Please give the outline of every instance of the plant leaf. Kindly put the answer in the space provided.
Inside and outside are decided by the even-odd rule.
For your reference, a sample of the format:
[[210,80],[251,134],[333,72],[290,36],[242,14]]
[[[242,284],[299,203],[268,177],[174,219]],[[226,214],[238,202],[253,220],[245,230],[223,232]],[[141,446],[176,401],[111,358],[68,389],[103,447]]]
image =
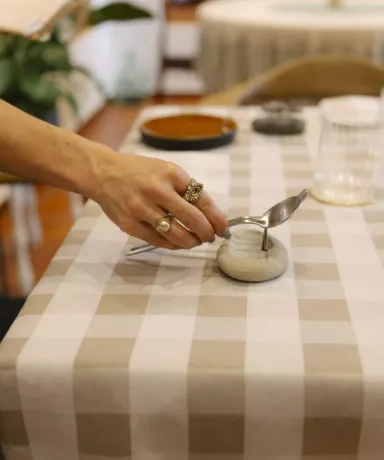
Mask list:
[[46,46],[42,53],[42,60],[53,70],[65,70],[71,67],[69,55],[66,47],[58,43],[51,42],[46,44],[50,46]]
[[91,71],[90,71],[86,68],[82,66],[73,65],[71,70],[75,72],[77,72],[83,74],[83,75],[88,77],[91,79],[95,78],[94,77]]
[[94,82],[99,92],[104,96],[106,96],[106,92],[104,87],[100,81],[93,75],[91,71],[90,71],[84,67],[80,66],[73,66],[72,68],[74,72],[77,72],[87,77]]
[[95,9],[90,12],[89,19],[89,25],[94,26],[103,22],[108,21],[125,21],[132,20],[145,19],[152,18],[152,14],[147,11],[143,9],[128,3],[118,2],[109,4],[99,9]]
[[43,43],[38,43],[28,51],[27,60],[28,65],[34,68],[37,66],[43,70],[52,71],[68,70],[71,66],[67,48],[63,45],[54,41],[50,41]]
[[104,87],[100,81],[93,75],[91,71],[90,71],[86,68],[82,66],[78,66],[74,65],[69,69],[64,72],[60,72],[61,74],[65,73],[66,74],[71,74],[72,72],[77,73],[79,73],[87,77],[94,82],[99,92],[104,96],[106,96],[106,92]]
[[8,90],[11,87],[13,78],[14,71],[13,70],[13,63],[11,59],[3,58],[5,59],[0,59],[0,96],[3,96]]
[[15,38],[10,36],[0,35],[0,57],[3,57],[12,53],[15,42]]
[[57,83],[48,80],[43,76],[39,74],[27,74],[29,75],[24,75],[19,79],[19,83],[20,89],[24,94],[26,96],[35,102],[50,105],[55,103],[59,99],[61,95],[61,91]]
[[76,100],[73,94],[69,92],[62,92],[61,95],[62,98],[66,101],[76,115],[78,112],[78,105]]
[[23,65],[27,59],[28,54],[31,48],[35,47],[37,43],[27,38],[22,36],[18,36],[15,40],[15,43],[12,50],[12,55],[14,60],[17,65]]

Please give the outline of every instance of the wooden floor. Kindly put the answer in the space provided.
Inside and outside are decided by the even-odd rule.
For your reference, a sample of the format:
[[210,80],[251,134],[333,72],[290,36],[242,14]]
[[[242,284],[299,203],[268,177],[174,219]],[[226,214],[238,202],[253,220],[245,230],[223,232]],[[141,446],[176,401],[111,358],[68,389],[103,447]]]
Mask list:
[[[30,255],[34,269],[36,282],[40,279],[73,223],[70,211],[68,196],[66,192],[45,186],[37,186],[39,206],[39,214],[44,232],[44,239],[42,244],[30,250]],[[198,102],[199,98],[195,97],[165,97],[163,98],[151,98],[136,106],[127,106],[115,104],[108,105],[89,123],[80,131],[81,135],[92,140],[105,144],[113,148],[118,149],[129,130],[140,109],[146,105],[155,104],[192,105]],[[3,236],[3,245],[5,249],[5,275],[7,291],[12,294],[19,294],[17,279],[17,270],[14,246],[12,240],[12,226],[9,215],[9,211],[6,207],[1,214],[0,223],[0,230]]]

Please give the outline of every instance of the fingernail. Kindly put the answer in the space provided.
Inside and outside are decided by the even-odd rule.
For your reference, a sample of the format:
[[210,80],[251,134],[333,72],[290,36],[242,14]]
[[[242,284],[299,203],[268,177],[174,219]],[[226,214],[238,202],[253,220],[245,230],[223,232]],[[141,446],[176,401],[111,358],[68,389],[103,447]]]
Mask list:
[[215,238],[217,237],[213,236],[208,242],[211,244],[213,244],[215,242]]
[[230,239],[232,235],[229,228],[227,226],[227,229],[226,227],[222,233],[222,237],[228,240]]

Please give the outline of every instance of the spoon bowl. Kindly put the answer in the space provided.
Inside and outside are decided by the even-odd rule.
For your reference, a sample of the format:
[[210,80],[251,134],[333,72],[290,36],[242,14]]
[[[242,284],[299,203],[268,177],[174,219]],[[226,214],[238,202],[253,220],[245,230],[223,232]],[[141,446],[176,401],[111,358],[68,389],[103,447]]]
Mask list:
[[256,224],[263,228],[272,228],[281,225],[292,217],[297,211],[301,204],[308,196],[308,192],[305,188],[299,195],[287,198],[273,206],[260,217],[250,216],[245,216],[228,220],[229,226],[233,226],[247,224]]
[[266,223],[265,228],[272,228],[281,225],[289,219],[295,214],[302,203],[308,196],[308,192],[305,188],[300,194],[296,196],[290,197],[275,205],[266,212],[262,217]]
[[260,217],[255,217],[247,216],[229,220],[229,226],[244,224],[256,224],[263,228],[264,228],[264,235],[262,245],[262,251],[268,251],[268,229],[281,225],[294,215],[303,201],[307,198],[308,194],[307,189],[304,189],[299,195],[287,198],[272,207]]

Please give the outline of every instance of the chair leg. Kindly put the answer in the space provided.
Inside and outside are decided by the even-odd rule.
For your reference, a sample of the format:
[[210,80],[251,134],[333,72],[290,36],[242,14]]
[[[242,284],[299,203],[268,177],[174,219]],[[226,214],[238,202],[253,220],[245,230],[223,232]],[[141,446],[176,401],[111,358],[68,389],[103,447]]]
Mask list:
[[73,219],[76,221],[80,216],[82,214],[84,203],[83,199],[80,195],[75,193],[69,192],[70,207]]
[[39,216],[37,195],[36,188],[32,183],[24,185],[26,205],[26,213],[29,230],[29,237],[30,241],[33,246],[37,246],[41,244],[44,238],[43,231],[40,220]]
[[0,343],[16,319],[19,314],[25,303],[26,299],[22,297],[13,297],[5,295],[0,293]]
[[29,245],[28,230],[24,216],[24,208],[28,199],[26,197],[28,194],[28,188],[22,185],[18,184],[13,186],[11,199],[10,202],[10,208],[13,227],[13,239],[16,251],[17,264],[18,268],[19,287],[23,295],[28,295],[34,286],[34,271],[29,256]]
[[[5,248],[3,236],[2,219],[2,217],[4,206],[0,207],[0,293],[4,293],[5,295],[8,291],[7,290],[6,267],[5,252]],[[1,460],[1,456],[0,459]]]

